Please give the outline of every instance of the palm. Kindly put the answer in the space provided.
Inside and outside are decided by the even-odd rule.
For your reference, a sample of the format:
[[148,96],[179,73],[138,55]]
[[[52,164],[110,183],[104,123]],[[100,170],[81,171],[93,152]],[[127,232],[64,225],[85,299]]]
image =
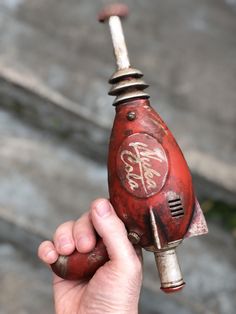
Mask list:
[[80,301],[87,285],[87,283],[83,283],[76,281],[70,281],[62,279],[54,274],[53,284],[55,300],[55,303],[56,313],[60,314],[61,313],[67,314],[72,313],[79,313]]
[[120,270],[118,271],[111,262],[108,262],[98,270],[90,281],[67,281],[55,276],[54,281],[55,303],[56,309],[56,313],[61,314],[74,313],[72,314],[85,313],[96,313],[104,313],[108,305],[111,310],[111,313],[115,313],[117,306],[122,311],[119,313],[123,313],[121,308],[122,304],[129,304],[129,300],[130,296],[134,297],[132,291],[138,289],[141,282],[141,277],[138,282],[134,277],[134,282],[138,283],[138,287],[130,287],[130,282],[127,283],[127,276],[124,270],[124,276],[120,277],[119,274]]

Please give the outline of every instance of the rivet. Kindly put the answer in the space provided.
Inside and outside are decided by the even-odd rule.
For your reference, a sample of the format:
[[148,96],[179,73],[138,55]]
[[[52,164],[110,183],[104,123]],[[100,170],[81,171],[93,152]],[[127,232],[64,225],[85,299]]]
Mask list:
[[140,240],[140,236],[135,232],[131,231],[130,233],[129,231],[128,238],[132,244],[138,244]]
[[135,120],[136,116],[136,113],[133,111],[129,111],[127,114],[127,118],[130,122],[131,121]]

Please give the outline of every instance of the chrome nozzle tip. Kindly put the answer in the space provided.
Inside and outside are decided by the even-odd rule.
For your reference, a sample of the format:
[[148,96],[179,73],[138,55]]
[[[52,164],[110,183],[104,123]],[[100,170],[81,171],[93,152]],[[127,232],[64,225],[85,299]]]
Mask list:
[[185,286],[185,282],[184,282],[178,286],[166,288],[164,287],[160,287],[160,289],[164,292],[169,294],[170,293],[175,293],[181,290],[183,290],[181,289]]
[[121,18],[124,18],[128,16],[129,12],[128,6],[124,4],[120,3],[116,3],[114,4],[108,5],[103,8],[98,15],[98,21],[103,23],[104,22],[108,20],[111,16],[117,16]]

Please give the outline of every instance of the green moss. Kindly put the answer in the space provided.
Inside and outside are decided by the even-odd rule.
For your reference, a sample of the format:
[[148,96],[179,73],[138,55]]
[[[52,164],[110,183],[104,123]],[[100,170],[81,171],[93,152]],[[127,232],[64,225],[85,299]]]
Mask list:
[[232,231],[235,233],[236,229],[236,205],[230,205],[225,203],[221,201],[206,200],[204,201],[203,201],[201,205],[206,217],[208,220],[212,220],[220,222],[223,226]]

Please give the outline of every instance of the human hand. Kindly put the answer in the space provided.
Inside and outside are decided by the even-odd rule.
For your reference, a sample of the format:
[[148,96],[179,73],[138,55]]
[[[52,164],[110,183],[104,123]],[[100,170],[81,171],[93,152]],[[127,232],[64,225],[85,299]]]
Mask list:
[[55,233],[53,242],[49,241],[42,242],[38,249],[38,255],[41,260],[47,264],[51,264],[55,262],[59,255],[70,255],[75,249],[82,253],[88,253],[95,247],[96,241],[95,231],[100,235],[106,247],[110,260],[97,270],[93,277],[88,281],[70,281],[62,279],[54,274],[53,279],[55,309],[57,314],[90,314],[88,313],[97,314],[101,313],[138,314],[138,304],[142,279],[141,250],[134,248],[127,238],[127,233],[124,224],[117,216],[110,203],[105,199],[98,199],[91,204],[91,210],[76,221],[70,221],[63,224],[58,227]]

